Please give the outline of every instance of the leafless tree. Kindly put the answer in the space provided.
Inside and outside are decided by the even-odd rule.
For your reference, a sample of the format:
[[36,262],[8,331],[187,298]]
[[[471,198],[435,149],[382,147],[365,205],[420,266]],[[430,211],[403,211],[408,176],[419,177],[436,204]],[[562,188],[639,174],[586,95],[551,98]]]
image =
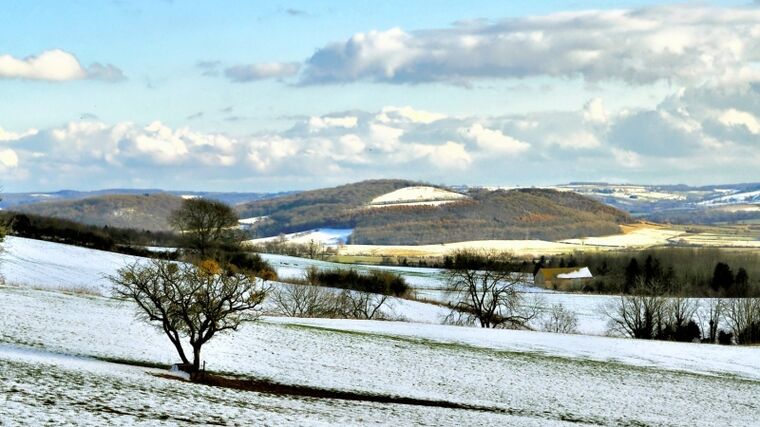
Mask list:
[[626,335],[634,338],[651,339],[655,337],[658,328],[665,320],[667,300],[662,295],[662,283],[656,280],[645,283],[643,279],[638,279],[635,294],[627,295],[621,295],[618,301],[602,307],[602,312],[609,320],[609,327],[611,332]]
[[760,298],[731,298],[725,300],[724,315],[732,330],[737,343],[740,344],[750,344],[760,342]]
[[185,199],[180,208],[171,213],[169,220],[171,225],[181,232],[189,247],[197,251],[201,259],[205,259],[212,247],[225,243],[234,242],[236,233],[232,232],[238,223],[238,216],[232,208],[223,202],[199,198]]
[[703,300],[702,310],[698,311],[697,314],[699,318],[702,330],[706,332],[705,337],[708,342],[713,343],[717,342],[718,331],[720,330],[720,325],[723,320],[725,301],[720,298],[711,298]]
[[679,296],[667,298],[664,310],[664,322],[675,327],[681,327],[686,325],[696,317],[698,306],[697,300],[690,298],[686,298]]
[[386,303],[388,299],[388,295],[349,290],[344,290],[337,296],[337,311],[341,313],[341,317],[368,320],[381,319],[385,316],[381,309]]
[[336,296],[335,292],[319,286],[306,284],[295,284],[293,285],[282,285],[271,292],[271,298],[276,308],[275,309],[278,314],[290,317],[333,317],[335,310],[335,302]]
[[[174,346],[182,362],[182,369],[192,374],[199,372],[202,346],[218,334],[237,330],[243,323],[256,320],[260,314],[260,307],[266,295],[266,289],[254,278],[221,268],[214,261],[205,261],[197,265],[181,264],[160,260],[153,260],[148,263],[135,263],[121,269],[111,278],[116,296],[136,302],[138,309],[138,317],[150,323],[155,323],[166,335]],[[182,345],[183,338],[187,339],[192,351],[192,359],[187,356]]]
[[[483,252],[472,258],[480,258],[482,268],[475,268],[471,266],[459,266],[455,265],[445,273],[448,291],[454,296],[453,311],[448,320],[457,323],[464,323],[475,322],[484,328],[508,327],[525,328],[529,321],[535,318],[540,314],[541,310],[536,304],[527,304],[517,287],[522,281],[522,275],[509,271],[512,259],[507,253]],[[468,258],[471,254],[466,254],[461,258]]]
[[572,334],[573,333],[577,333],[578,320],[576,314],[567,309],[561,304],[553,304],[548,311],[541,325],[543,330],[547,332],[562,333]]

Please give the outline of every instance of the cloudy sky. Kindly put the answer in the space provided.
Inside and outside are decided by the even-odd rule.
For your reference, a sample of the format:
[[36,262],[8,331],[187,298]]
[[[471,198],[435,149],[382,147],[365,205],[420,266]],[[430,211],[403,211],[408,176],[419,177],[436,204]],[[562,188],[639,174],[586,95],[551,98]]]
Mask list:
[[651,1],[499,1],[259,1],[49,1],[21,2],[0,0],[0,184],[5,192],[126,187],[201,190],[262,191],[314,188],[372,178],[407,178],[445,184],[502,185],[542,185],[578,181],[697,184],[760,181],[760,2],[737,1],[664,4]]

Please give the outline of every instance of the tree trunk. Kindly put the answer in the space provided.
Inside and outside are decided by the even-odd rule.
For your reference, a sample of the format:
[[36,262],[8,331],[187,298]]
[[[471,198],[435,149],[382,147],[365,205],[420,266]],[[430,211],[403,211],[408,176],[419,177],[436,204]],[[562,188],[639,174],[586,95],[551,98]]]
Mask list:
[[191,374],[196,373],[200,371],[201,351],[201,345],[194,345],[193,348],[193,359],[192,370]]

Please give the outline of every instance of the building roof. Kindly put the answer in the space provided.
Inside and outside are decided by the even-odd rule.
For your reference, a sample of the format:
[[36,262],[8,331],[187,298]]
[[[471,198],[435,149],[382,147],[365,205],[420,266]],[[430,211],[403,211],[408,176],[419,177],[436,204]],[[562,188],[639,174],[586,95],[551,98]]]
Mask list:
[[593,278],[593,276],[588,267],[572,267],[568,268],[541,268],[537,274],[542,273],[544,280],[556,278],[563,279]]

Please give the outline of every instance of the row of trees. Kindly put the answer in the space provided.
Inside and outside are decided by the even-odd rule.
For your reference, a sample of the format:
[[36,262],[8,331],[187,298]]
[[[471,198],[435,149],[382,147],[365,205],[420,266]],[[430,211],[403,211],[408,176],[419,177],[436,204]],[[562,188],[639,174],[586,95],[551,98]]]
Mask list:
[[704,248],[677,248],[674,247],[633,252],[634,251],[587,252],[550,258],[542,257],[534,262],[531,267],[534,275],[541,267],[588,267],[594,275],[594,280],[578,291],[612,294],[617,293],[632,294],[640,283],[649,284],[653,281],[664,283],[666,293],[672,296],[713,297],[747,297],[760,296],[760,255],[755,253]]
[[619,300],[602,308],[603,313],[609,320],[610,328],[612,332],[640,339],[655,339],[691,342],[696,341],[727,344],[734,342],[738,344],[751,344],[760,342],[760,298],[716,298],[700,299],[669,296],[666,291],[670,286],[663,279],[647,280],[641,276],[631,294],[621,295]]

